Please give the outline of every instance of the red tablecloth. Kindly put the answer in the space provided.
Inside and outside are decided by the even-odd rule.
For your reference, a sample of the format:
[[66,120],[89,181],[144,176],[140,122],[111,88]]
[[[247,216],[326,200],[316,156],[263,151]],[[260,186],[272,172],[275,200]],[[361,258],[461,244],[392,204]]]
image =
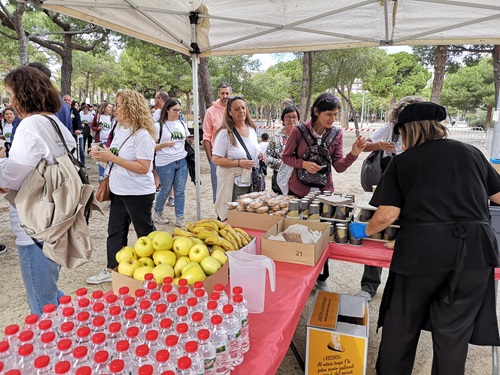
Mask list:
[[[305,304],[329,254],[327,249],[316,266],[309,266],[276,261],[276,291],[272,294],[268,282],[266,290],[265,311],[260,314],[249,314],[250,336],[250,350],[245,355],[244,362],[234,370],[231,374],[240,375],[256,374],[261,375],[274,375],[278,368],[288,349]],[[265,233],[254,231],[248,231],[259,238]],[[261,241],[257,241],[259,251]]]

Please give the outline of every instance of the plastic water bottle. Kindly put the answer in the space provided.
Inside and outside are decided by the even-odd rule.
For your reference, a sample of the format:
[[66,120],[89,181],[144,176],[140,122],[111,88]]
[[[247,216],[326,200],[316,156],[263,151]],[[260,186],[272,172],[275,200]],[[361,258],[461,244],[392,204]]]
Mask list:
[[141,326],[140,341],[145,344],[146,338],[146,332],[150,330],[154,329],[153,316],[152,314],[146,314],[141,317]]
[[144,276],[144,282],[142,284],[141,289],[146,290],[144,291],[148,290],[148,288],[149,282],[154,281],[154,275],[151,273],[146,273]]
[[187,302],[188,314],[190,317],[192,314],[192,313],[200,311],[199,307],[198,306],[198,299],[195,297],[190,297],[192,298],[188,298]]
[[[49,319],[44,319],[39,322],[38,326],[39,334],[38,338],[34,338],[38,345],[40,342],[40,337],[43,333],[48,332],[53,330],[53,321]],[[29,330],[25,331],[24,331],[19,334],[19,340],[22,341],[27,341],[22,338],[22,337],[28,333],[30,333],[29,335],[30,337],[32,332],[34,335],[33,331],[27,331]]]
[[203,281],[196,281],[193,285],[193,292],[199,289],[203,289],[204,291],[204,285]]
[[73,364],[72,366],[75,371],[81,367],[86,366],[92,366],[92,361],[90,358],[88,348],[85,346],[77,346],[77,347],[73,349]]
[[184,351],[182,347],[178,344],[178,337],[175,335],[170,335],[165,339],[166,349],[169,351],[170,355],[170,359],[175,363],[177,363],[177,360],[184,355]]
[[222,305],[223,306],[229,303],[229,298],[227,294],[224,289],[224,285],[222,284],[216,284],[214,287],[214,291],[219,293],[220,295],[220,301],[219,301]]
[[38,351],[41,354],[49,356],[52,362],[56,361],[55,360],[55,357],[57,353],[57,347],[56,336],[54,332],[50,331],[51,332],[46,332],[41,335],[41,345]]
[[[4,340],[0,342],[0,363],[4,363],[4,369],[8,369],[13,367],[16,361],[15,360],[14,352],[11,347],[8,341]],[[2,373],[3,374],[4,373],[0,371],[0,373]]]
[[208,301],[208,297],[206,291],[203,289],[196,289],[194,292],[196,299],[197,297],[198,303],[198,309],[205,314],[206,312],[206,306]]
[[130,310],[135,309],[135,305],[136,301],[135,297],[129,296],[125,298],[123,302],[123,311],[125,312]]
[[198,351],[198,341],[188,341],[185,345],[186,354],[191,360],[191,367],[195,375],[204,375],[204,359],[202,355]]
[[129,287],[125,286],[123,286],[119,288],[118,301],[119,305],[122,307],[124,307],[124,299],[130,296],[129,291]]
[[91,310],[91,303],[90,299],[86,298],[81,298],[83,299],[79,299],[77,303],[79,313],[80,312],[86,311],[90,312]]
[[[78,312],[76,318],[76,326],[75,326],[77,329],[81,327],[87,326],[90,324],[90,320],[91,314],[88,313],[90,312]],[[101,305],[104,307],[104,306],[102,303]]]
[[[18,337],[19,341],[19,346],[26,344],[31,344],[35,345],[36,343],[37,347],[39,345],[39,341],[35,339],[33,331],[28,330],[20,333]],[[43,332],[52,332],[48,330],[46,331]]]
[[234,294],[233,299],[234,307],[238,314],[240,318],[241,324],[241,342],[242,352],[244,353],[248,352],[250,346],[249,331],[248,310],[247,306],[243,302],[243,296],[240,294]]
[[33,367],[35,357],[33,344],[30,343],[19,346],[18,353],[18,358],[17,367],[21,372],[23,374],[30,374],[34,373],[34,365]]
[[4,336],[3,340],[7,341],[12,349],[16,351],[19,346],[19,340],[18,336],[20,327],[16,324],[12,324],[12,325],[7,326],[4,331]]
[[172,293],[176,294],[174,292],[173,286],[170,284],[163,284],[161,288],[162,299],[166,299],[167,295]]
[[210,328],[211,324],[211,320],[212,316],[216,315],[220,315],[219,311],[218,310],[218,305],[216,301],[209,301],[207,304],[207,311],[205,317],[205,321]]
[[192,337],[197,338],[197,337],[199,330],[203,329],[207,329],[209,328],[208,324],[204,321],[204,317],[202,313],[200,312],[196,312],[191,315],[191,321],[189,329],[190,333]]
[[187,356],[180,357],[177,363],[177,374],[180,375],[196,375],[192,368],[192,363],[191,359]]
[[182,288],[187,287],[186,299],[190,297],[194,296],[194,295],[189,287],[188,282],[186,279],[179,279],[178,282],[178,286],[177,290],[179,293],[179,288]]
[[124,324],[124,328],[127,329],[134,326],[137,326],[138,322],[137,315],[137,311],[132,309],[125,312],[124,316],[125,320]]
[[174,371],[176,370],[176,366],[174,362],[170,360],[170,354],[168,350],[162,349],[163,350],[159,350],[156,354],[156,363],[157,373],[162,374],[166,371],[169,370]]
[[107,324],[109,328],[109,325],[116,322],[121,323],[122,309],[120,306],[113,306],[109,309],[108,313],[108,317]]
[[92,304],[93,305],[96,303],[104,303],[103,291],[101,290],[95,290],[97,291],[93,291],[91,296]]
[[146,339],[146,343],[150,349],[150,353],[153,358],[157,358],[156,357],[157,352],[164,346],[159,342],[158,337],[158,331],[154,329],[146,332],[145,339]]
[[159,340],[163,343],[168,335],[175,334],[175,333],[172,320],[169,318],[164,318],[160,321]]
[[108,344],[111,349],[109,354],[113,357],[115,353],[114,347],[115,348],[116,347],[116,343],[122,338],[121,330],[122,332],[122,326],[120,322],[114,322],[109,325],[107,338]]
[[243,299],[243,303],[246,307],[247,305],[247,301],[244,297],[243,294],[243,290],[241,286],[234,286],[232,290],[233,297],[235,295],[241,295]]
[[76,335],[77,333],[76,344],[78,346],[87,346],[90,344],[91,338],[91,329],[88,327],[82,327],[77,330]]
[[177,314],[177,308],[179,307],[178,302],[178,298],[176,294],[170,293],[172,294],[167,295],[167,313],[168,317],[175,321],[177,317],[176,312]]
[[136,349],[141,343],[140,336],[139,337],[140,332],[139,328],[135,326],[134,327],[130,327],[126,330],[126,334],[130,347],[129,349],[134,353]]
[[88,290],[86,288],[82,287],[82,288],[77,289],[75,293],[76,294],[75,301],[78,304],[79,301],[83,299],[88,299],[87,294],[88,294]]
[[118,301],[118,297],[114,294],[107,294],[105,298],[105,308],[111,308],[112,306],[119,305]]
[[186,342],[190,341],[194,339],[189,332],[189,325],[186,323],[181,323],[177,324],[176,329],[177,335],[179,339],[179,344],[183,349],[185,346]]
[[109,373],[108,368],[108,364],[109,355],[108,351],[104,350],[100,350],[102,351],[97,351],[94,355],[94,365],[92,374],[95,375],[106,375]]
[[58,321],[62,321],[63,314],[62,314],[64,309],[66,308],[73,307],[74,309],[71,296],[67,295],[64,295],[60,297],[59,301],[59,305],[56,310],[56,314]]
[[121,359],[114,359],[116,360],[112,360],[109,366],[110,373],[114,375],[129,375],[129,373],[125,371],[125,364],[123,360]]
[[171,276],[167,276],[163,278],[163,285],[172,285],[173,281],[173,278]]
[[46,304],[42,309],[42,314],[40,317],[40,321],[45,320],[53,320],[57,319],[56,310],[56,306],[53,304]]
[[140,302],[139,307],[139,312],[138,310],[139,316],[142,316],[146,314],[151,314],[153,310],[151,308],[151,302],[148,300],[144,300]]
[[151,294],[156,291],[158,290],[158,286],[155,280],[153,278],[153,280],[148,282],[146,292],[146,297],[149,298],[150,298]]
[[109,349],[108,344],[106,340],[106,334],[102,332],[97,332],[99,333],[95,333],[92,337],[92,344],[91,348],[90,353],[91,358],[94,358],[96,353],[100,351],[104,351],[109,352]]
[[115,358],[118,359],[123,360],[126,365],[124,369],[132,371],[131,370],[132,359],[129,351],[130,345],[128,341],[126,340],[120,340],[116,345],[116,351]]
[[54,369],[54,373],[60,375],[70,374],[71,366],[71,365],[70,361],[66,360],[62,361],[60,361],[55,364]]
[[155,307],[154,321],[158,326],[159,328],[159,322],[163,319],[168,317],[167,314],[167,305],[164,303],[158,303]]
[[25,317],[25,324],[22,330],[31,330],[35,332],[37,332],[39,318],[37,314],[31,314]]
[[154,369],[152,365],[148,364],[141,366],[138,371],[138,375],[153,375]]
[[102,332],[106,331],[105,330],[106,324],[106,320],[104,316],[98,316],[92,319],[92,329],[91,329],[93,333]]
[[227,333],[225,329],[222,324],[222,316],[218,315],[211,316],[211,337],[213,342],[216,349],[216,374],[223,374],[225,375],[230,373],[230,369],[229,346],[229,341]]
[[146,290],[141,288],[137,289],[136,289],[134,293],[136,300],[136,304],[139,305],[141,301],[142,301],[146,299]]
[[204,365],[205,375],[216,375],[216,350],[215,346],[213,342],[210,338],[210,331],[207,329],[201,329],[198,333],[198,337],[199,347],[198,349],[204,360]]
[[85,365],[80,367],[76,370],[75,375],[92,375],[92,370],[91,366]]
[[243,356],[241,340],[241,321],[239,315],[235,312],[233,306],[230,304],[228,304],[223,307],[224,316],[223,317],[223,325],[227,332],[229,341],[229,353],[231,364],[234,368],[243,362]]
[[37,375],[50,374],[52,373],[51,358],[47,355],[41,355],[37,357],[36,357],[34,361],[35,374]]
[[91,317],[92,318],[94,318],[98,316],[102,316],[104,314],[105,304],[106,303],[97,302],[92,306]]
[[177,309],[177,315],[176,324],[185,323],[189,323],[188,309],[186,306],[182,306],[178,308]]
[[153,309],[154,309],[159,302],[161,297],[161,293],[157,290],[156,290],[150,293],[150,295],[151,305]]
[[187,304],[188,297],[189,299],[190,297],[190,288],[187,286],[179,286],[177,290],[179,295],[178,301],[179,305],[183,306]]
[[66,361],[71,362],[73,358],[72,355],[72,349],[73,343],[71,339],[65,338],[66,339],[61,339],[57,344],[58,352],[57,357],[57,361],[59,362]]
[[137,374],[139,369],[141,366],[149,364],[150,365],[154,365],[154,362],[152,356],[150,355],[150,351],[148,345],[144,344],[140,344],[136,349],[135,354],[135,359],[133,365],[133,374]]

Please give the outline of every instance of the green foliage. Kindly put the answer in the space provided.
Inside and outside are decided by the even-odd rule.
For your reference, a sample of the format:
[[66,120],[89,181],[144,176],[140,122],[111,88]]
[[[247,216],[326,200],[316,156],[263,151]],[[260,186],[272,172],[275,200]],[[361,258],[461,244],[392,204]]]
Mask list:
[[492,58],[483,58],[478,64],[461,68],[455,73],[446,76],[443,89],[442,100],[442,104],[453,109],[468,111],[472,111],[480,107],[490,105],[494,106],[494,87],[492,71]]
[[243,93],[245,84],[251,78],[252,72],[257,71],[260,65],[260,61],[252,57],[252,55],[240,55],[238,56],[218,56],[209,58],[209,69],[214,95],[216,93],[218,85],[223,82],[228,82],[232,87],[234,93]]

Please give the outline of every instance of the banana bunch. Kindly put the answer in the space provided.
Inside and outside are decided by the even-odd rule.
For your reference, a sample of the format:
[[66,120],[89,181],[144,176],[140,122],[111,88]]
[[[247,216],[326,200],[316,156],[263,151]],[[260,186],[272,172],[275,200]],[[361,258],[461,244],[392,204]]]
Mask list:
[[193,223],[187,222],[185,228],[175,228],[173,232],[174,236],[195,237],[203,241],[214,249],[218,249],[226,251],[238,250],[251,242],[252,238],[243,230],[239,228],[234,228],[227,224],[215,219],[206,219],[204,220],[200,220]]

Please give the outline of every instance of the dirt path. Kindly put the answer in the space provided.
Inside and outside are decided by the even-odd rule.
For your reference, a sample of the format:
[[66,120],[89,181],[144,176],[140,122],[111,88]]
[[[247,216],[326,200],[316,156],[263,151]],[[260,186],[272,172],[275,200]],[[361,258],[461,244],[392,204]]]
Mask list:
[[[8,252],[0,256],[0,278],[1,282],[0,303],[0,329],[2,333],[6,326],[13,323],[22,324],[25,316],[29,314],[25,298],[24,288],[19,269],[17,253],[9,222],[7,202],[3,198],[0,202],[0,243],[7,244]],[[92,260],[80,268],[73,270],[62,269],[59,284],[63,292],[74,295],[77,288],[84,286],[90,291],[101,289],[107,291],[112,286],[108,283],[95,286],[87,285],[84,279],[101,271],[106,263],[105,247],[109,206],[104,205],[104,216],[97,215],[90,221],[95,251]],[[362,265],[336,261],[330,261],[330,276],[329,281],[332,291],[350,294],[357,294],[359,290],[359,283],[363,270]],[[387,270],[383,274],[384,283],[370,305],[370,334],[367,375],[375,375],[374,369],[380,336],[375,331],[381,295],[387,274]],[[363,194],[359,181],[361,161],[368,154],[363,154],[346,172],[334,175],[335,191],[345,193],[353,193],[358,197]],[[491,348],[471,347],[468,357],[466,375],[482,375],[491,373]],[[209,166],[202,151],[201,156],[201,203],[202,217],[214,217]],[[418,351],[415,366],[414,374],[430,374],[432,359],[432,347],[429,334],[423,332]],[[305,357],[306,337],[305,323],[309,313],[311,297],[305,307],[294,337],[294,342],[303,358]],[[191,221],[196,219],[196,196],[193,183],[188,182],[186,189],[186,220]],[[301,372],[290,350],[289,350],[277,374],[282,375],[299,375]],[[344,134],[345,151],[349,150],[354,140],[354,133],[349,132]],[[97,169],[94,163],[88,161],[92,183],[97,186]],[[129,237],[129,244],[133,245],[136,239],[135,233],[131,231]],[[166,207],[165,212],[169,218],[174,218],[173,209]],[[169,231],[173,230],[173,225],[163,225],[160,229]],[[268,190],[270,190],[270,175],[267,181]]]

